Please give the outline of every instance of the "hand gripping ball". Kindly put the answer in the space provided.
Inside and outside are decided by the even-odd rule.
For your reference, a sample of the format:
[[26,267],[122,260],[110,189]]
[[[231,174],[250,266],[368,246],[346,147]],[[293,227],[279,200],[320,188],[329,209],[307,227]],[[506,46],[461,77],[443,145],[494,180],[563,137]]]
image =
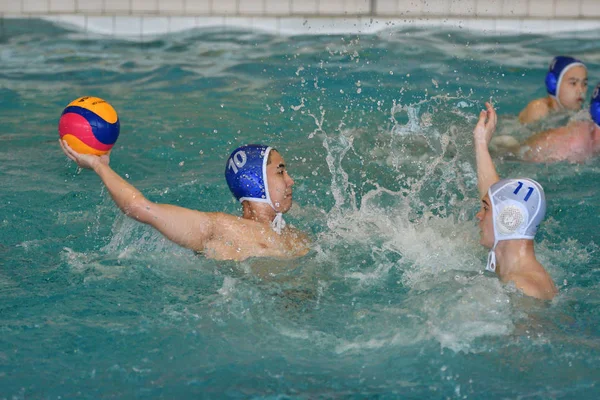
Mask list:
[[105,154],[112,148],[118,137],[120,126],[117,113],[111,105],[102,99],[95,97],[81,97],[71,102],[63,111],[60,119],[58,128],[60,137],[67,142],[72,149],[79,153],[99,155]]

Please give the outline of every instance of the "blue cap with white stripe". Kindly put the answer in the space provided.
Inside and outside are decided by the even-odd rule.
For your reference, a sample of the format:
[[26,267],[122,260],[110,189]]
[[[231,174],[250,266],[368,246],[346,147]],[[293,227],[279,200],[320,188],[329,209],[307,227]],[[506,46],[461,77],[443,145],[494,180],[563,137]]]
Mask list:
[[560,105],[559,96],[560,85],[564,76],[568,70],[576,66],[586,66],[581,61],[575,58],[566,56],[557,56],[551,62],[545,81],[548,93],[557,100]]
[[266,164],[271,148],[267,146],[258,144],[252,144],[239,147],[233,151],[228,159],[225,172],[225,176],[229,187],[235,198],[241,202],[246,200],[250,201],[269,202],[266,174]]
[[[268,203],[275,211],[275,208],[270,197],[268,186],[267,171],[267,165],[269,154],[272,148],[268,146],[259,144],[252,144],[239,147],[233,151],[227,161],[225,172],[226,180],[231,191],[235,198],[241,202],[246,201]],[[285,222],[281,212],[276,212],[276,216],[271,225],[276,232],[280,233],[285,226]]]

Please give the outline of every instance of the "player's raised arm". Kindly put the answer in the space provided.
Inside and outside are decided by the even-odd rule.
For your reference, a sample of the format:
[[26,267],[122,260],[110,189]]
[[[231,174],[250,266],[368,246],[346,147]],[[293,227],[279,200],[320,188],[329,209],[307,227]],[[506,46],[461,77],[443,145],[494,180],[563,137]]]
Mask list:
[[478,182],[478,186],[480,198],[483,198],[491,185],[499,180],[499,178],[488,148],[491,139],[495,131],[497,122],[497,115],[492,105],[486,101],[486,110],[481,111],[478,122],[473,132],[476,157]]

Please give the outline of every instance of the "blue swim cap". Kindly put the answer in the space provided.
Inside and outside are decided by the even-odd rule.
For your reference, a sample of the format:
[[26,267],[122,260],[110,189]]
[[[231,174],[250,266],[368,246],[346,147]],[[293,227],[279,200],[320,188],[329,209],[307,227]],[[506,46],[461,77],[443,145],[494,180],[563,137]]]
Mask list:
[[488,256],[487,270],[494,271],[496,266],[495,257],[495,249],[499,241],[519,239],[533,239],[540,224],[544,219],[546,211],[546,202],[543,189],[539,183],[531,179],[524,178],[522,179],[503,179],[493,184],[488,191],[492,210],[494,234],[494,245]]
[[600,127],[600,84],[598,84],[595,89],[591,98],[590,111],[591,116],[596,125]]
[[560,84],[565,73],[571,68],[577,66],[586,66],[581,61],[572,57],[562,56],[558,56],[553,59],[550,65],[545,81],[547,89],[547,92],[558,100]]
[[276,212],[276,216],[271,223],[273,230],[280,234],[286,225],[281,212],[277,211],[271,200],[268,188],[268,183],[266,169],[269,154],[272,148],[268,146],[256,144],[252,144],[239,147],[232,152],[226,164],[225,175],[228,185],[235,198],[241,202],[245,201],[260,202],[269,204]]
[[241,202],[246,201],[244,200],[270,203],[270,201],[267,184],[266,169],[266,165],[269,153],[271,148],[264,145],[252,144],[239,147],[233,151],[228,159],[225,171],[225,176],[229,187],[235,198]]

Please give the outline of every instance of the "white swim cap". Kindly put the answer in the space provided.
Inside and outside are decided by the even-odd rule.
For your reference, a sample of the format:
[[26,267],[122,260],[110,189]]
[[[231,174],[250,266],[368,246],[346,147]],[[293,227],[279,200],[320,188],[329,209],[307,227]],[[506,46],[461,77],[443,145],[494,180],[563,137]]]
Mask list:
[[494,245],[488,256],[487,270],[494,272],[496,267],[495,249],[499,241],[519,239],[533,239],[540,224],[544,220],[546,209],[546,203],[543,189],[540,184],[533,180],[526,178],[520,179],[504,179],[495,183],[489,188],[488,193],[491,203],[494,234]]

